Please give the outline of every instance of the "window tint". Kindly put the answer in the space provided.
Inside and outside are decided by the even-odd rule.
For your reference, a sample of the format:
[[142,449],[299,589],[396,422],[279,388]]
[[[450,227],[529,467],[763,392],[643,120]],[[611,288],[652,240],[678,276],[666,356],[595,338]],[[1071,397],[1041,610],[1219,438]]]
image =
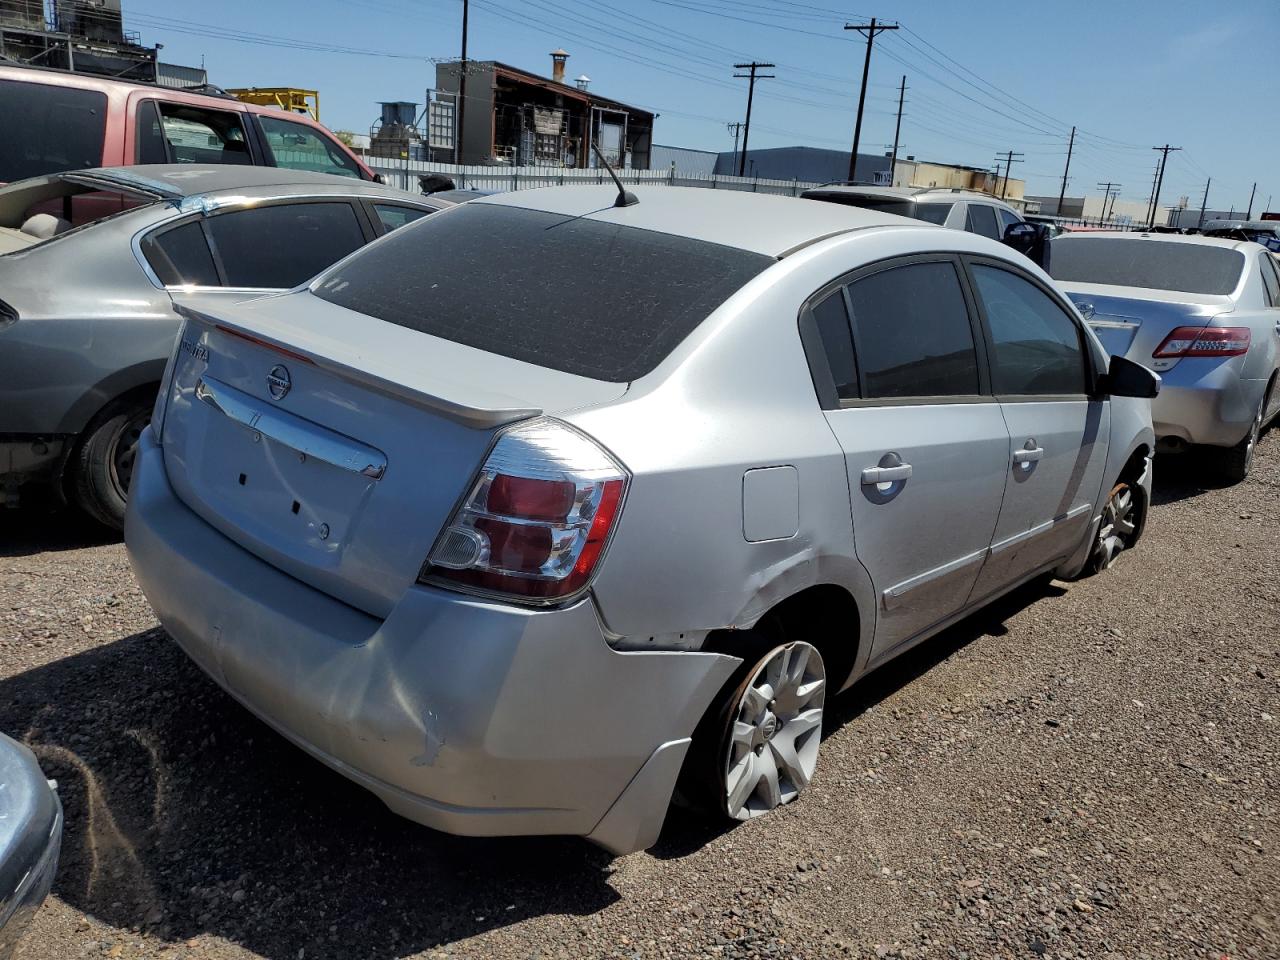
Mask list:
[[157,105],[161,116],[161,124],[172,162],[208,164],[253,164],[240,114],[228,111],[211,110],[179,104],[163,102]]
[[852,337],[843,292],[839,289],[812,308],[825,356],[839,399],[857,398],[858,392]]
[[1104,284],[1212,295],[1230,294],[1238,284],[1246,264],[1245,256],[1236,250],[1201,243],[1105,237],[1060,237],[1053,242],[1050,274],[1057,280]]
[[432,212],[428,209],[388,204],[374,204],[374,208],[385,232],[389,232],[423,217]]
[[336,304],[420,332],[553,369],[610,382],[627,382],[649,373],[719,305],[776,260],[732,247],[606,222],[482,202],[470,203],[397,231],[322,278],[315,295]]
[[997,210],[1000,221],[1000,236],[1002,239],[1007,228],[1022,221],[1012,212],[1001,208]]
[[915,203],[914,214],[917,219],[939,225],[944,224],[954,204],[948,203]]
[[308,125],[290,121],[269,115],[259,114],[258,118],[274,164],[279,167],[360,178],[360,171],[355,161],[333,140]]
[[1000,240],[1001,234],[996,219],[995,208],[987,204],[969,202],[967,206],[966,223],[966,230],[993,239]]
[[967,307],[954,266],[949,261],[903,265],[857,280],[848,287],[853,316],[857,359],[866,398],[954,396],[979,394],[978,366]]
[[146,259],[162,283],[167,286],[187,284],[203,286],[219,286],[219,280],[212,256],[199,221],[193,221],[181,226],[153,235],[147,239],[144,248]]
[[985,310],[994,348],[992,360],[992,387],[996,395],[1077,395],[1086,392],[1086,370],[1079,330],[1068,314],[1037,286],[1006,270],[976,263],[971,270]]
[[11,80],[0,80],[0,182],[12,182],[35,176],[102,165],[107,99],[103,93]]
[[138,104],[135,129],[137,163],[142,164],[161,164],[169,162],[164,135],[155,101],[145,100]]
[[1280,282],[1277,278],[1274,262],[1270,256],[1258,258],[1267,299],[1270,306],[1280,306]]
[[275,205],[231,212],[210,218],[206,223],[224,270],[228,287],[290,288],[304,282],[364,244],[364,237],[354,210],[347,202],[312,203]]

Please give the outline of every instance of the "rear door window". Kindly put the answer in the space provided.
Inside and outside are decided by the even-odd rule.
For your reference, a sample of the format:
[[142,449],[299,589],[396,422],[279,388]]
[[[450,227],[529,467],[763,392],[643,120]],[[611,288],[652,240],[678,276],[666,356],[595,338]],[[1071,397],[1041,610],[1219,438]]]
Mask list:
[[1280,305],[1280,280],[1278,280],[1274,262],[1270,256],[1259,257],[1259,262],[1265,293],[1269,306],[1275,307]]
[[971,268],[977,292],[984,307],[994,352],[991,359],[993,392],[998,396],[1083,395],[1087,388],[1087,368],[1078,326],[1064,310],[1036,285],[1011,271],[983,264],[974,264]]
[[1002,237],[997,221],[995,208],[987,204],[969,202],[967,206],[965,230],[976,234],[998,240]]
[[69,170],[102,166],[107,106],[107,96],[99,92],[13,80],[0,80],[0,183]]
[[361,178],[361,172],[355,161],[336,141],[311,126],[267,114],[257,114],[273,164],[279,167]]
[[428,218],[409,229],[398,230],[320,279],[314,293],[324,300],[403,327],[551,369],[610,382],[628,382],[649,373],[718,306],[776,260],[738,248],[591,219],[476,201]]
[[234,111],[223,111],[161,101],[157,106],[169,162],[179,163],[248,165],[253,163],[241,113]]
[[346,201],[278,204],[224,213],[210,218],[205,224],[228,287],[287,289],[306,281],[365,243],[365,238],[354,208]]
[[431,209],[394,204],[374,203],[373,207],[378,221],[381,225],[384,233],[388,233],[395,229],[417,220],[433,212]]
[[143,244],[144,255],[158,278],[166,286],[186,285],[219,286],[220,281],[201,221],[197,220],[163,231],[152,234]]
[[883,270],[852,282],[847,289],[852,313],[855,350],[862,383],[862,397],[869,399],[973,396],[981,393],[977,357],[967,304],[955,266],[950,260],[907,264]]
[[812,312],[822,349],[822,353],[830,373],[838,399],[853,399],[859,396],[851,329],[843,289],[838,289],[813,307]]

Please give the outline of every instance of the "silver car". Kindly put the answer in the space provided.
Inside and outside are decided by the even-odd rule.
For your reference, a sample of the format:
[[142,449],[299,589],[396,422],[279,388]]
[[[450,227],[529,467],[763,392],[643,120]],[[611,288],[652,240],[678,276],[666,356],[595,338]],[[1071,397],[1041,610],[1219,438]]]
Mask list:
[[12,960],[21,936],[50,890],[57,867],[63,828],[63,812],[54,783],[46,779],[30,749],[0,732],[0,960]]
[[814,776],[826,697],[1030,577],[1096,572],[1142,534],[1154,446],[1148,400],[1159,379],[1138,365],[1107,357],[1071,305],[1031,263],[992,240],[858,208],[736,192],[638,187],[634,204],[603,187],[563,187],[481,198],[394,233],[322,274],[305,290],[240,305],[181,304],[186,321],[139,452],[124,533],[136,576],[165,628],[203,670],[276,730],[410,819],[461,834],[581,834],[619,854],[654,843],[675,789],[719,815],[746,820],[796,798]]
[[118,529],[122,524],[134,445],[146,421],[178,327],[170,297],[175,290],[203,290],[230,302],[297,285],[384,232],[451,204],[362,181],[271,167],[187,164],[86,170],[29,179],[0,189],[0,503],[16,504],[22,486],[33,481],[53,483],[93,517]]
[[1275,389],[1280,361],[1280,267],[1262,246],[1246,241],[1166,234],[1095,233],[1069,235],[1054,240],[1052,273],[1082,311],[1109,352],[1149,366],[1162,376],[1165,386],[1153,405],[1153,418],[1160,451],[1183,452],[1202,444],[1211,455],[1206,463],[1223,478],[1236,483],[1248,475],[1260,433],[1280,412],[1280,390]]

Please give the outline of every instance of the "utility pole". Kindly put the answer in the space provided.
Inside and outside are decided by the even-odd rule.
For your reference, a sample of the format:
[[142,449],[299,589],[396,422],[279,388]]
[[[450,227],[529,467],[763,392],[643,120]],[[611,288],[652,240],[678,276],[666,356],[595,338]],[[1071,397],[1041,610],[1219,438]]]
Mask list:
[[461,164],[463,159],[462,148],[466,102],[467,62],[467,45],[469,0],[463,0],[462,29],[462,41],[459,86],[459,92],[457,106],[457,130],[455,136],[455,163]]
[[1207,199],[1211,182],[1211,178],[1209,178],[1206,183],[1205,191],[1202,200],[1202,206],[1201,206],[1197,229],[1202,229],[1204,221],[1207,204]]
[[856,180],[856,165],[860,141],[861,130],[872,48],[875,37],[883,32],[900,29],[897,24],[888,25],[880,24],[872,17],[868,25],[845,24],[844,29],[856,31],[865,35],[867,39],[865,57],[858,104],[848,178],[852,182]]
[[774,68],[775,64],[752,61],[753,62],[734,64],[735,69],[749,69],[749,74],[735,74],[734,78],[749,78],[749,89],[745,122],[743,126],[742,149],[738,157],[738,177],[744,176],[752,108],[754,86],[757,79],[773,78],[775,75],[757,74],[757,70]]
[[732,133],[734,138],[734,142],[731,169],[736,169],[737,165],[738,147],[739,137],[743,126],[743,122],[729,122],[727,126],[728,131]]
[[1153,228],[1155,224],[1155,219],[1158,209],[1159,198],[1162,187],[1163,177],[1167,161],[1167,157],[1170,152],[1181,151],[1181,147],[1172,147],[1167,144],[1162,147],[1152,147],[1162,154],[1158,170],[1155,188],[1148,221],[1148,227]]
[[1062,216],[1062,209],[1065,197],[1065,192],[1073,149],[1076,127],[1073,125],[1071,133],[1062,182],[1058,206],[1056,212],[1058,216]]
[[1112,182],[1104,182],[1096,185],[1104,190],[1104,196],[1099,220],[1100,224],[1105,223],[1108,203],[1111,198],[1112,187],[1117,189],[1122,185]]
[[903,74],[900,89],[900,93],[895,130],[895,134],[892,152],[890,176],[890,186],[894,185],[894,181],[896,176],[896,163],[899,145],[901,123],[906,85],[906,75]]
[[1152,213],[1152,204],[1155,195],[1156,181],[1158,177],[1160,169],[1160,161],[1157,159],[1153,175],[1153,179],[1151,189],[1149,193],[1148,211],[1144,216],[1144,221],[1150,220]]
[[1254,182],[1251,192],[1247,213],[1245,219],[1250,221],[1252,218],[1252,208],[1256,193],[1257,182]]
[[[1007,187],[1012,162],[1025,162],[1021,159],[1014,158],[1022,158],[1024,154],[1010,150],[1003,155],[1005,166],[1004,178],[1001,193],[1001,198],[1004,199],[1007,193]],[[997,155],[997,164],[1001,160],[1001,156]]]

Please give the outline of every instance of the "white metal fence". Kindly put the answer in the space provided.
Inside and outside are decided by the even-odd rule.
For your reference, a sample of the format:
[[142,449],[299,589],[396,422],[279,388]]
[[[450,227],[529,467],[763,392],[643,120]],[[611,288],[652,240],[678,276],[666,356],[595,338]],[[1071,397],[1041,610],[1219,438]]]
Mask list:
[[[365,163],[385,177],[388,184],[418,193],[418,175],[435,172],[450,177],[459,188],[498,192],[556,185],[607,184],[611,182],[606,170],[547,167],[502,167],[419,161],[407,161],[365,156]],[[794,196],[817,184],[807,181],[683,174],[675,170],[625,170],[616,171],[625,185],[684,186],[734,190]]]

